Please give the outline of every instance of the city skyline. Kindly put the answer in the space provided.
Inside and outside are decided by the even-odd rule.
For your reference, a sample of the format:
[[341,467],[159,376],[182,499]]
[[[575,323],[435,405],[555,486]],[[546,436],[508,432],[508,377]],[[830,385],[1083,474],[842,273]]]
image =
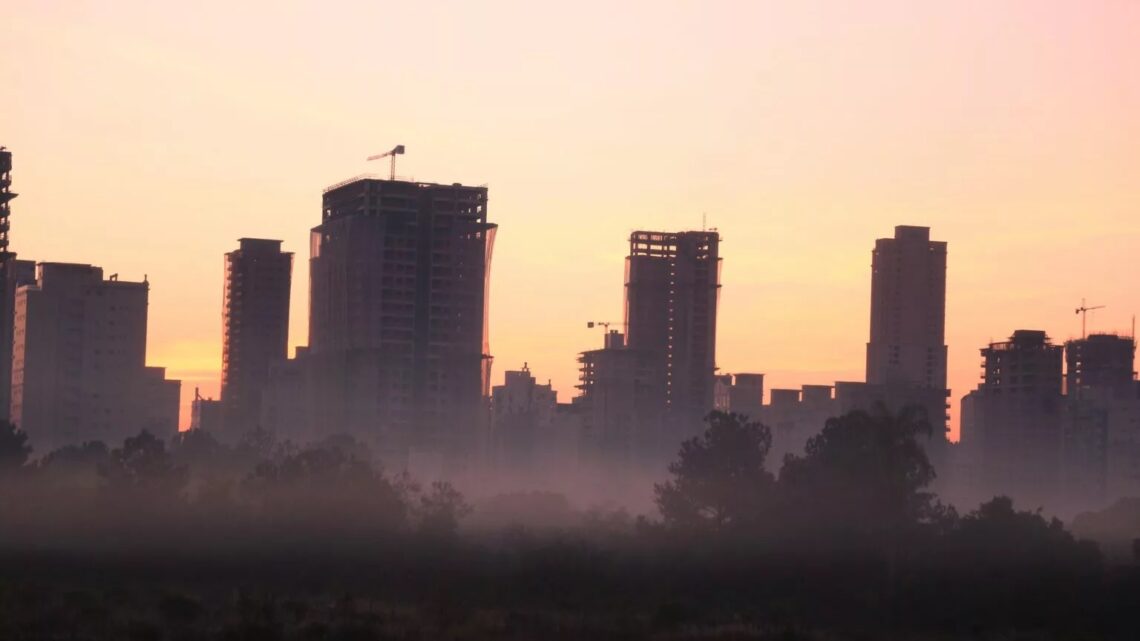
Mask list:
[[[536,34],[524,34],[462,60],[463,42],[412,52],[432,55],[434,72],[487,100],[485,106],[422,107],[445,93],[389,101],[387,92],[356,88],[325,98],[306,96],[305,85],[340,82],[335,56],[358,51],[350,44],[321,55],[273,41],[265,52],[184,47],[214,42],[217,25],[167,8],[141,12],[149,31],[127,30],[126,8],[22,8],[13,15],[13,34],[2,47],[37,55],[6,55],[2,79],[29,99],[0,106],[4,142],[16,155],[11,248],[23,259],[97,264],[128,279],[152,281],[149,358],[183,381],[183,425],[195,386],[216,397],[221,358],[220,257],[242,235],[283,239],[285,250],[303,254],[322,188],[368,169],[364,156],[404,142],[398,175],[493,186],[495,219],[500,224],[489,309],[496,384],[524,362],[569,401],[577,375],[575,355],[602,342],[585,321],[620,318],[625,240],[633,229],[700,229],[702,215],[723,234],[725,265],[717,349],[720,372],[765,372],[768,389],[862,379],[869,313],[870,247],[898,224],[927,226],[949,245],[947,307],[951,412],[978,381],[977,349],[1022,327],[1043,328],[1058,342],[1080,336],[1080,318],[1071,312],[1083,298],[1109,307],[1089,316],[1090,331],[1127,331],[1140,302],[1134,286],[1138,171],[1132,154],[1140,139],[1135,117],[1140,85],[1126,70],[1137,58],[1137,46],[1126,38],[1139,18],[1135,6],[1105,5],[1095,12],[1064,9],[1039,14],[1026,8],[921,8],[891,13],[889,2],[865,10],[900,27],[926,27],[921,36],[878,30],[848,27],[803,9],[718,10],[694,21],[695,10],[669,9],[650,15],[645,52],[626,51],[617,35],[637,15],[623,10],[584,45],[558,39],[545,49]],[[290,347],[305,343],[307,265],[298,262],[292,293]],[[285,34],[328,23],[300,9],[271,16],[266,30]],[[50,18],[68,46],[51,53],[25,38]],[[694,60],[674,58],[667,45],[691,22],[699,44]],[[758,32],[719,44],[710,37],[735,19]],[[486,89],[461,80],[490,60],[499,63]],[[617,62],[601,70],[574,55],[589,45]],[[510,58],[510,44],[546,53],[546,65]],[[80,56],[85,39],[109,35],[117,45]],[[783,34],[765,31],[764,11],[781,13]],[[585,233],[593,240],[588,251],[555,240]],[[796,38],[820,40],[821,52],[807,56]],[[399,73],[376,62],[377,85]],[[254,13],[236,15],[232,28],[253,25]],[[179,219],[195,221],[175,238],[168,231]],[[41,112],[32,96],[43,94],[55,105]],[[438,45],[463,22],[442,25]],[[172,99],[174,83],[185,84],[188,98]],[[567,18],[585,28],[588,8]],[[477,21],[495,34],[493,17]],[[1006,21],[1024,23],[1007,35]],[[901,76],[909,91],[894,92]]]

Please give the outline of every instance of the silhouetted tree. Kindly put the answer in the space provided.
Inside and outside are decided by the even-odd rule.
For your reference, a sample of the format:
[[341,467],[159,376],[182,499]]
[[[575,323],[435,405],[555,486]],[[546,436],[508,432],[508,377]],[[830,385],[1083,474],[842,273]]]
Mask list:
[[710,531],[717,532],[748,527],[761,519],[765,505],[770,500],[774,486],[774,477],[763,467],[772,442],[770,431],[758,422],[749,422],[743,415],[714,411],[706,417],[707,428],[703,435],[684,441],[677,460],[669,464],[671,479],[655,486],[656,503],[668,528],[686,531]]
[[856,411],[828,420],[821,433],[808,440],[803,456],[788,455],[781,470],[780,483],[794,513],[807,519],[806,525],[818,532],[840,532],[845,539],[880,541],[884,537],[895,540],[906,530],[939,514],[933,494],[925,490],[935,477],[935,472],[916,436],[930,431],[922,409],[910,407],[895,415],[881,407],[874,413]]
[[168,497],[179,494],[185,486],[187,475],[185,468],[174,464],[162,441],[149,432],[144,431],[136,436],[127,438],[121,447],[112,451],[108,461],[100,467],[99,473],[108,488],[114,492],[144,491],[155,495]]
[[259,500],[266,513],[272,517],[315,523],[343,523],[346,527],[354,525],[343,519],[343,514],[352,514],[356,525],[378,527],[390,530],[402,528],[408,523],[408,489],[400,479],[389,479],[368,461],[357,458],[356,454],[362,451],[352,439],[338,440],[331,443],[314,444],[292,453],[283,453],[273,459],[262,461],[244,483],[246,491]]
[[218,441],[210,432],[200,429],[193,429],[185,431],[180,431],[171,438],[171,456],[176,462],[186,465],[192,469],[200,465],[217,463],[228,456],[227,448]]
[[108,463],[110,454],[105,444],[100,441],[89,441],[79,445],[68,445],[52,451],[38,461],[36,465],[36,475],[44,489],[52,488],[54,492],[68,492],[73,493],[97,489],[100,479],[99,472]]
[[27,434],[20,430],[13,424],[7,421],[0,421],[0,474],[6,473],[22,467],[26,464],[33,449],[27,443]]
[[450,482],[442,481],[432,482],[430,492],[420,497],[419,514],[420,521],[419,526],[420,531],[426,534],[442,537],[452,537],[458,532],[459,522],[474,510],[462,494]]

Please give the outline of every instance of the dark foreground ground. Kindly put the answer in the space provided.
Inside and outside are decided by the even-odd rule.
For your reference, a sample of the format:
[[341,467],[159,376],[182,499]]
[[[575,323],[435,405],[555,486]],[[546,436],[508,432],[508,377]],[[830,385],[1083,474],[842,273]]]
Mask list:
[[772,559],[752,559],[735,568],[727,557],[691,555],[670,561],[653,553],[622,556],[581,543],[548,541],[525,550],[457,545],[447,550],[426,546],[397,555],[242,553],[242,561],[171,556],[167,553],[63,554],[41,551],[0,556],[0,640],[126,640],[605,639],[993,639],[1140,639],[1140,573],[1135,566],[1121,566],[1070,584],[1043,585],[1041,576],[995,576],[992,582],[976,581],[977,573],[940,577],[920,571],[900,579],[894,595],[887,594],[874,567],[865,564],[781,563]]

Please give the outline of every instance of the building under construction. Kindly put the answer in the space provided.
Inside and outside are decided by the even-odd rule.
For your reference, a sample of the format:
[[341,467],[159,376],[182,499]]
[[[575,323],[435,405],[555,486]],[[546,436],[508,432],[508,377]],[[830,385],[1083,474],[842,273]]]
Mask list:
[[282,240],[241,238],[238,249],[225,254],[225,279],[223,293],[223,364],[221,380],[221,400],[224,428],[230,438],[235,438],[259,426],[263,393],[271,366],[287,358],[290,292],[293,253],[281,251]]
[[322,221],[311,233],[309,344],[296,359],[279,367],[274,403],[277,421],[291,422],[309,438],[322,432],[348,432],[363,438],[388,454],[468,454],[485,436],[491,365],[487,328],[489,268],[496,225],[487,222],[487,188],[358,177],[330,187],[324,192]]
[[628,348],[653,354],[663,372],[662,402],[672,422],[683,432],[699,432],[701,418],[714,407],[714,387],[717,308],[720,284],[719,234],[715,231],[692,231],[675,233],[636,231],[630,236],[625,279],[625,317]]
[[11,191],[12,152],[0,146],[0,420],[7,420],[10,416],[12,368],[12,356],[15,294],[18,287],[34,283],[36,278],[34,261],[17,260],[15,253],[10,251],[9,242],[10,220],[10,202],[18,195]]

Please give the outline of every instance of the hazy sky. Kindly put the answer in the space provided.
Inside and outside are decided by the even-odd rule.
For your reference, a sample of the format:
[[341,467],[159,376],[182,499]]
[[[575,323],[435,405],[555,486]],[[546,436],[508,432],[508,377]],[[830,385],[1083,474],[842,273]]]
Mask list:
[[279,238],[295,253],[291,344],[306,343],[308,230],[319,221],[321,189],[354,174],[385,169],[362,162],[366,156],[405,143],[397,173],[418,180],[490,185],[490,218],[500,225],[492,268],[491,339],[496,382],[526,361],[539,379],[551,378],[563,401],[575,394],[577,352],[600,345],[600,330],[586,330],[586,320],[621,320],[623,259],[630,230],[700,228],[702,211],[725,239],[717,363],[724,372],[767,372],[769,388],[862,379],[868,327],[871,247],[897,224],[927,225],[949,245],[948,337],[954,405],[979,379],[979,347],[1018,328],[1042,328],[1059,341],[1081,332],[1074,308],[1083,297],[1109,308],[1090,315],[1090,329],[1127,331],[1140,300],[1140,3],[1134,2],[536,2],[188,2],[7,0],[0,23],[0,143],[15,151],[12,247],[25,259],[95,263],[130,280],[150,276],[150,362],[182,378],[187,399],[197,386],[216,396],[220,353],[222,257],[243,236]]

